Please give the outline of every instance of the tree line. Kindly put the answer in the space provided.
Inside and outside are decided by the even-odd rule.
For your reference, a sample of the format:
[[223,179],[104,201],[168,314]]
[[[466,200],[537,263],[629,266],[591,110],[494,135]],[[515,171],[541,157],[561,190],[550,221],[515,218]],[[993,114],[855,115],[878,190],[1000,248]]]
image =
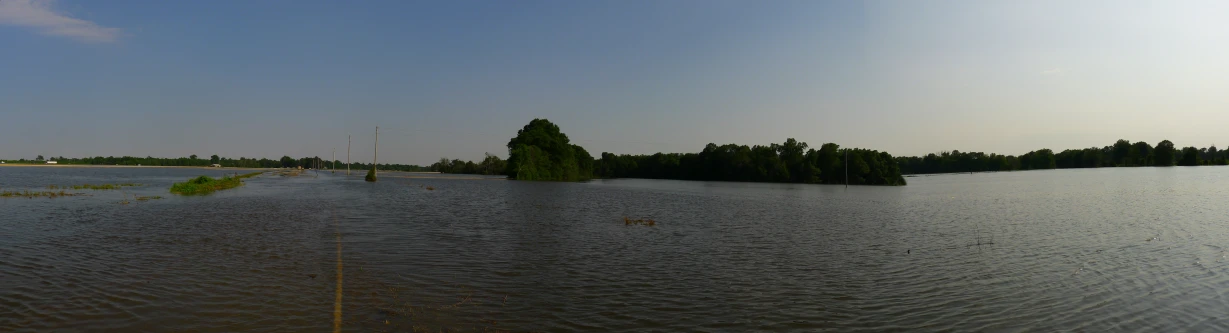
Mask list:
[[572,144],[557,126],[544,119],[535,119],[523,128],[508,144],[510,154],[505,172],[512,179],[574,181],[595,178],[642,178],[692,180],[840,184],[875,185],[906,185],[895,160],[890,154],[873,150],[844,148],[832,143],[823,144],[817,150],[791,138],[780,144],[747,146],[734,144],[718,145],[710,143],[700,153],[658,153],[650,155],[618,155],[603,152],[597,161],[582,147]]
[[1219,150],[1213,145],[1206,148],[1198,148],[1190,146],[1179,149],[1169,140],[1163,140],[1154,146],[1142,141],[1132,142],[1121,138],[1109,146],[1065,150],[1056,154],[1051,149],[1040,149],[1018,156],[954,151],[929,154],[925,156],[897,157],[896,161],[902,173],[907,174],[955,173],[972,172],[1005,171],[1047,169],[1152,166],[1170,166],[1229,165],[1229,150]]
[[446,158],[442,158],[437,162],[429,166],[429,170],[442,173],[465,174],[498,175],[505,175],[506,161],[493,154],[486,153],[485,157],[481,162],[477,163],[470,161],[464,161],[457,159],[450,160]]

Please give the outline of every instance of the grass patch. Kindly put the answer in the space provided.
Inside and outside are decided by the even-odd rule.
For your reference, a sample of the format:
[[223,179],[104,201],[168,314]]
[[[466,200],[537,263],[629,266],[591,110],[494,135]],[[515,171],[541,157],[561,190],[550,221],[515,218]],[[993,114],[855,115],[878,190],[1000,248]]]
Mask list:
[[135,199],[138,201],[142,201],[155,200],[161,199],[164,197],[158,196],[137,196]]
[[62,191],[33,191],[26,190],[22,191],[4,191],[0,192],[0,197],[8,198],[17,197],[33,198],[38,197],[56,198],[59,197],[84,195],[80,193],[72,193],[61,190]]
[[63,186],[51,185],[46,188],[50,189],[54,189],[93,190],[118,190],[124,187],[129,187],[142,186],[142,184],[130,183],[123,183],[121,184],[89,184],[77,185]]
[[631,219],[627,217],[624,217],[625,225],[636,225],[655,226],[656,222],[651,219]]
[[184,195],[197,195],[208,194],[220,190],[228,189],[241,186],[242,182],[239,177],[235,177],[225,176],[221,179],[217,179],[207,176],[201,176],[179,183],[174,183],[170,189],[172,193]]

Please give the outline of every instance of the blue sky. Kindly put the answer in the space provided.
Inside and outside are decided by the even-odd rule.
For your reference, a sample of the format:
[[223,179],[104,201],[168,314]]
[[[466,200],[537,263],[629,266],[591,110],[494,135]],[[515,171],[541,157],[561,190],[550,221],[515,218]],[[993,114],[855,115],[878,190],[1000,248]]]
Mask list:
[[380,161],[425,164],[443,157],[479,160],[485,151],[506,156],[505,143],[532,118],[549,118],[591,153],[696,152],[707,143],[769,144],[793,137],[816,146],[827,141],[908,156],[951,149],[1016,154],[1039,148],[1061,149],[1108,145],[1118,138],[1156,142],[1168,138],[1180,146],[1229,145],[1229,59],[1229,3],[1218,1],[897,1],[873,2],[796,1],[158,1],[0,0],[0,157],[115,155],[162,156],[328,156],[335,148],[344,160],[347,134],[353,134],[352,160],[370,160],[372,130],[380,125]]

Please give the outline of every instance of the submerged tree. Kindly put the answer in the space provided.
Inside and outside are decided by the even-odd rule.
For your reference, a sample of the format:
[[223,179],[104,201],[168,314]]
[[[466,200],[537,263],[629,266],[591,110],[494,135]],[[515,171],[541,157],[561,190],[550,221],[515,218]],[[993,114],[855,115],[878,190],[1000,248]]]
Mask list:
[[562,133],[558,126],[545,119],[535,119],[519,130],[516,137],[512,138],[507,145],[509,152],[509,158],[506,162],[505,171],[509,178],[523,180],[576,181],[592,178],[593,158],[581,147],[571,144],[566,134]]

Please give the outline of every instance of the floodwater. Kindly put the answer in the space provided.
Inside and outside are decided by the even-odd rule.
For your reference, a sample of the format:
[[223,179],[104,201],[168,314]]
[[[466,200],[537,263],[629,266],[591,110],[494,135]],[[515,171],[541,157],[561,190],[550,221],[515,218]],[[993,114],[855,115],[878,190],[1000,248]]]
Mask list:
[[[328,331],[334,328],[340,244],[342,273],[341,328],[345,331],[601,331],[605,332],[1022,331],[1229,331],[1229,288],[1229,167],[1196,167],[1063,170],[914,177],[906,188],[613,179],[583,183],[522,182],[488,179],[402,178],[411,174],[383,173],[379,183],[364,183],[360,177],[326,173],[284,177],[267,174],[247,180],[245,186],[205,196],[179,197],[166,192],[172,182],[223,171],[202,169],[0,167],[0,191],[89,183],[143,183],[125,192],[80,190],[90,196],[0,199],[0,332],[182,331]],[[626,225],[623,218],[656,220],[655,226]],[[120,204],[123,195],[166,197]]]

